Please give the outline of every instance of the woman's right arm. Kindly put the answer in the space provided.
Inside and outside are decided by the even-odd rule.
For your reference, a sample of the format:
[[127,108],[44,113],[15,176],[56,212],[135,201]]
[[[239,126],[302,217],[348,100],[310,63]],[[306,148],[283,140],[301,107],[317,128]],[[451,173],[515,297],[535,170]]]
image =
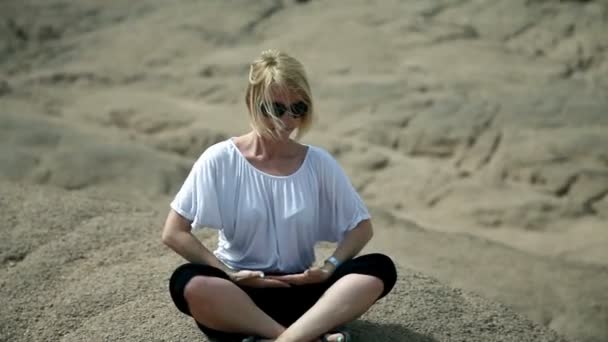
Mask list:
[[181,256],[190,262],[206,264],[223,270],[228,273],[232,271],[216,258],[214,254],[207,249],[191,232],[190,222],[175,211],[171,209],[167,217],[162,233],[162,242]]
[[259,287],[289,287],[290,285],[279,280],[267,279],[263,279],[263,272],[257,271],[243,270],[236,272],[231,270],[216,258],[191,232],[190,227],[191,223],[171,208],[165,223],[162,234],[162,242],[170,248],[190,262],[206,264],[220,269],[227,273],[232,280],[246,286]]

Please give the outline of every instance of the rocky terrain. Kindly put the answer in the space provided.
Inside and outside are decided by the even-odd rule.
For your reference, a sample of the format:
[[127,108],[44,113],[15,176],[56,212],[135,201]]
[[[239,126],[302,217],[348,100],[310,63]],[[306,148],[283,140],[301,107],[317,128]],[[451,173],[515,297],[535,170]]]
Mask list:
[[[304,63],[310,78],[318,114],[316,125],[302,142],[326,147],[339,160],[375,216],[376,236],[368,248],[393,255],[401,274],[396,290],[352,327],[359,340],[400,341],[605,341],[608,337],[608,125],[608,2],[563,0],[295,1],[136,1],[5,0],[0,2],[0,219],[0,341],[169,341],[201,337],[190,320],[174,310],[166,289],[169,274],[182,260],[159,243],[160,229],[170,201],[197,156],[211,144],[247,131],[248,123],[243,99],[249,63],[265,48],[284,49]],[[216,239],[209,231],[201,236],[211,248]],[[319,246],[320,255],[331,247]]]

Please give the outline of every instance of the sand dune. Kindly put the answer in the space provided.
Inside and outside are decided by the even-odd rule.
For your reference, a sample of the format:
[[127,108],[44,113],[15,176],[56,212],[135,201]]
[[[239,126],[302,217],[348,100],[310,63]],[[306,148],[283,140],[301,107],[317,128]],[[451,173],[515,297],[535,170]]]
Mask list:
[[[169,272],[182,261],[152,237],[158,236],[158,226],[163,216],[147,207],[134,205],[132,201],[108,200],[88,191],[72,192],[29,186],[17,186],[2,182],[3,195],[2,200],[2,217],[10,220],[12,229],[8,241],[19,242],[19,246],[3,246],[1,277],[1,330],[5,341],[90,341],[125,340],[132,341],[197,339],[200,335],[188,320],[175,310],[166,290]],[[427,276],[408,268],[400,267],[400,280],[395,292],[351,327],[358,339],[369,341],[436,341],[453,339],[472,341],[504,340],[531,341],[561,341],[555,333],[529,321],[505,306],[459,289],[450,288]],[[210,245],[215,237],[208,233],[199,236]],[[321,246],[318,254],[329,252]]]
[[[267,47],[283,49],[299,58],[308,68],[319,115],[316,127],[303,141],[325,147],[338,158],[376,216],[376,236],[370,248],[394,255],[402,274],[394,295],[352,327],[363,340],[405,341],[498,340],[511,341],[558,340],[557,333],[571,340],[604,341],[608,336],[607,258],[608,224],[608,2],[604,1],[348,1],[261,1],[244,4],[239,1],[47,1],[0,1],[0,272],[1,310],[0,341],[175,340],[200,336],[191,323],[173,309],[165,291],[168,272],[181,261],[159,244],[159,229],[169,201],[200,152],[213,143],[244,132],[248,128],[243,100],[248,63]],[[202,236],[212,246],[214,237]]]

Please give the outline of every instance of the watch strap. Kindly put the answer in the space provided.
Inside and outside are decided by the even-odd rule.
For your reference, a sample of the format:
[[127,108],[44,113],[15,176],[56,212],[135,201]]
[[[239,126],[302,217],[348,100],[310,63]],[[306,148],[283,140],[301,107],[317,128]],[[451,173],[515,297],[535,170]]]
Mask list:
[[331,264],[336,268],[338,268],[341,264],[341,263],[338,259],[333,256],[332,256],[328,258],[327,257],[326,262],[332,263]]

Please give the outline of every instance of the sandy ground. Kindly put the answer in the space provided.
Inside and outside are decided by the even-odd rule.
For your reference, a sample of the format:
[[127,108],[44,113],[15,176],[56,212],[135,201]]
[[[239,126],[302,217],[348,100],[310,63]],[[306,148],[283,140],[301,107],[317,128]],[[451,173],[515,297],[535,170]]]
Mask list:
[[[168,203],[196,158],[209,144],[243,133],[248,128],[243,97],[249,62],[265,48],[280,48],[299,58],[308,69],[319,114],[314,130],[302,142],[323,146],[337,157],[373,212],[376,234],[367,250],[391,254],[399,266],[400,279],[394,291],[351,327],[359,341],[600,341],[608,340],[608,114],[608,1],[470,1],[185,1],[59,1],[7,0],[0,2],[0,308],[0,341],[172,341],[203,338],[190,321],[173,307],[166,289],[171,270],[183,261],[158,241]],[[216,237],[205,231],[199,236],[212,248]],[[318,250],[320,257],[332,247],[324,244]]]

